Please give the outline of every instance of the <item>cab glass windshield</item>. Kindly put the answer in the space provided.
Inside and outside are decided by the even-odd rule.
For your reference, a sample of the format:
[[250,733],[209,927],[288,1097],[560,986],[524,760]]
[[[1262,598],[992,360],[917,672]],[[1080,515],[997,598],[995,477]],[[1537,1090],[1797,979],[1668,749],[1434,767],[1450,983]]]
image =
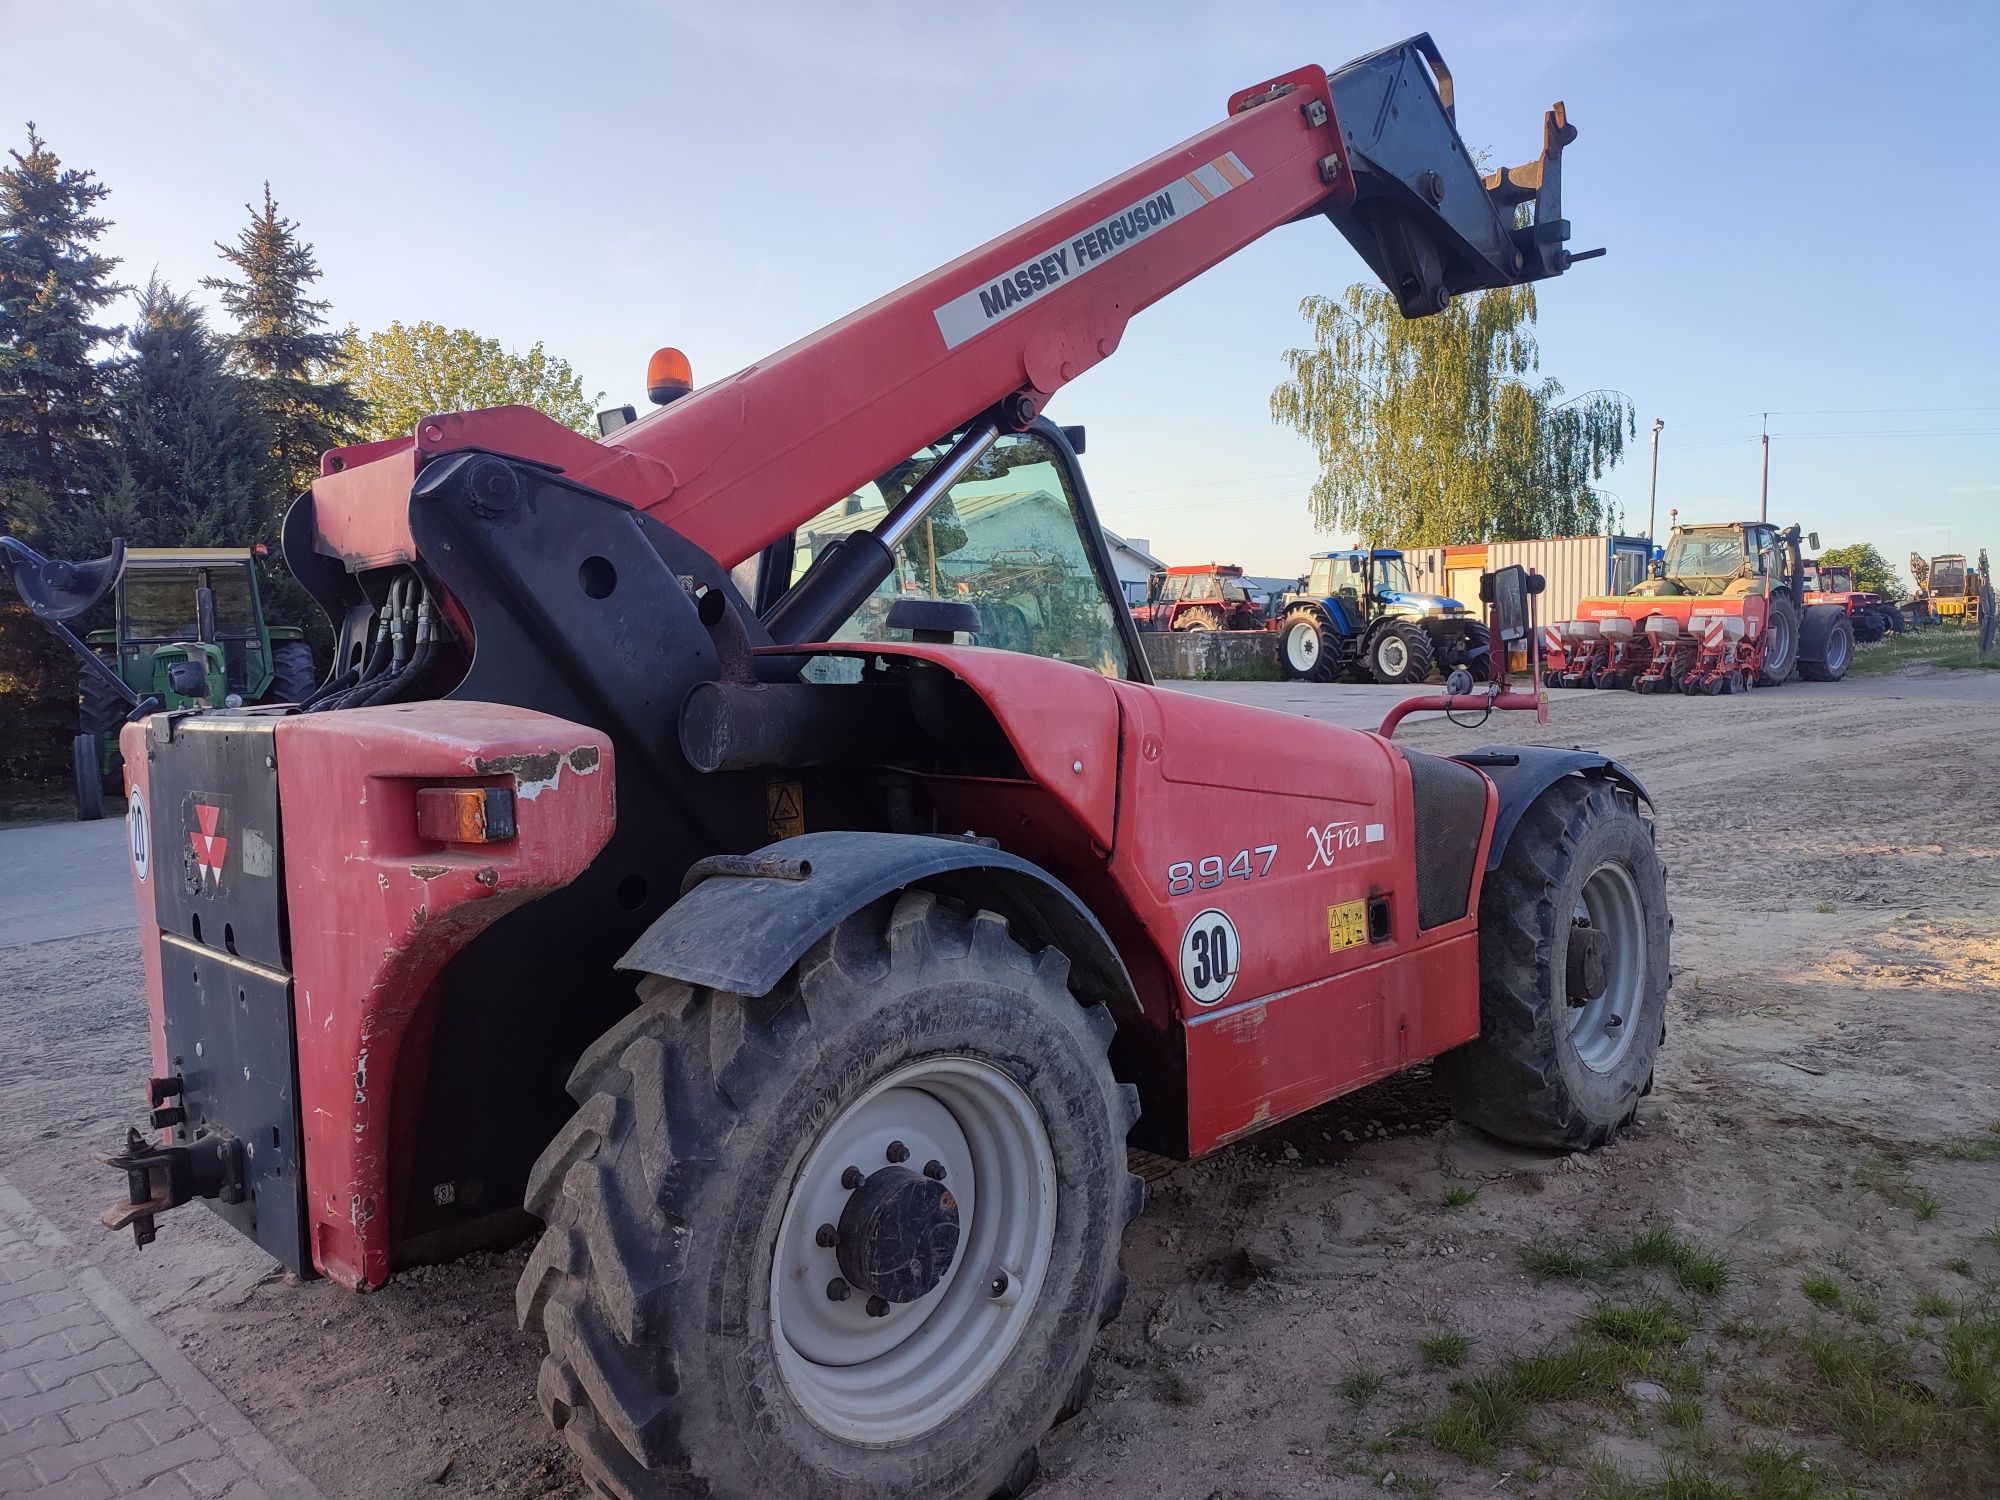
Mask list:
[[[968,602],[978,610],[981,621],[975,644],[1066,661],[1114,677],[1129,676],[1129,664],[1118,622],[1084,541],[1082,519],[1058,456],[1042,436],[1030,433],[1001,437],[907,535],[896,551],[894,572],[834,635],[835,640],[884,641],[909,638],[887,627],[888,608],[900,597]],[[792,582],[802,578],[814,559],[845,535],[873,529],[916,485],[944,450],[939,444],[809,520],[795,535]]]
[[1725,532],[1676,536],[1668,545],[1665,556],[1665,575],[1688,586],[1698,580],[1720,585],[1744,572],[1748,566],[1741,533],[1731,530]]
[[129,640],[158,643],[197,638],[197,593],[202,573],[206,572],[215,602],[217,638],[254,636],[257,630],[248,573],[246,567],[226,564],[205,569],[130,567],[119,585]]

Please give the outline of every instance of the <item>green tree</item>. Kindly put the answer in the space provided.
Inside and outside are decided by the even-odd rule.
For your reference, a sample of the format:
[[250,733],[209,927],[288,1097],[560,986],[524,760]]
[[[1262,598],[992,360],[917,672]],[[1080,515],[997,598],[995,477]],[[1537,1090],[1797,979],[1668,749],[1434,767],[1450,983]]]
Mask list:
[[1403,319],[1388,292],[1355,284],[1340,299],[1314,295],[1301,302],[1312,344],[1283,353],[1290,377],[1271,394],[1272,418],[1309,439],[1322,469],[1308,502],[1321,530],[1352,531],[1374,544],[1430,545],[1594,533],[1616,525],[1615,511],[1591,484],[1618,460],[1635,427],[1631,402],[1618,392],[1596,391],[1565,401],[1560,383],[1539,375],[1539,353],[1532,331],[1537,306],[1531,286],[1461,296],[1441,313],[1414,322]]
[[94,211],[109,192],[92,172],[66,168],[29,121],[27,152],[10,151],[11,165],[0,168],[0,528],[33,530],[102,483],[102,431],[108,370],[94,355],[98,346],[121,330],[93,322],[94,315],[125,289],[111,280],[118,261],[93,248],[109,223]]
[[1892,565],[1871,543],[1855,543],[1848,546],[1824,549],[1819,557],[1823,565],[1844,565],[1849,568],[1856,590],[1873,591],[1892,601],[1900,601],[1906,592]]
[[595,414],[604,392],[590,396],[568,362],[549,354],[539,341],[524,354],[509,352],[495,339],[425,321],[407,325],[398,321],[364,339],[351,336],[341,372],[371,411],[362,433],[369,439],[408,437],[423,416],[513,404],[530,406],[578,431],[596,434]]
[[277,516],[271,501],[279,486],[267,429],[250,386],[226,370],[223,351],[194,302],[155,279],[144,290],[129,342],[130,353],[111,384],[110,405],[115,434],[109,467],[110,483],[98,493],[52,517],[45,535],[52,551],[61,556],[101,556],[114,536],[132,545],[233,546],[276,542]]
[[255,382],[256,399],[267,424],[283,487],[271,500],[275,508],[311,483],[324,450],[345,443],[366,415],[365,405],[335,369],[345,355],[345,334],[326,329],[328,303],[307,294],[321,275],[313,246],[300,237],[297,222],[282,216],[266,182],[262,206],[245,205],[252,218],[233,245],[215,245],[237,276],[206,278],[201,285],[216,292],[237,326],[228,344],[231,369]]

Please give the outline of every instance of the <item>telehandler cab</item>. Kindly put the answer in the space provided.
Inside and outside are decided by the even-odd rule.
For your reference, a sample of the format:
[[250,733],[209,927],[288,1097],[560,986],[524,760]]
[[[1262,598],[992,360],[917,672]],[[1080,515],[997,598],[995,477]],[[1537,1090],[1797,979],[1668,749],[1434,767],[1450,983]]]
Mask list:
[[[151,1240],[159,1215],[198,1196],[295,1272],[370,1291],[406,1267],[541,1232],[516,1294],[520,1324],[547,1347],[538,1396],[595,1486],[607,1495],[973,1497],[1020,1490],[1044,1430],[1087,1400],[1092,1339],[1123,1301],[1119,1238],[1143,1202],[1127,1143],[1187,1158],[1434,1056],[1466,1118],[1514,1140],[1591,1149],[1633,1120],[1663,1037],[1670,930],[1644,790],[1602,754],[1522,747],[1445,757],[1401,749],[1386,734],[1410,707],[1542,707],[1501,679],[1401,705],[1377,735],[1153,688],[1068,436],[1041,415],[1055,391],[1114,352],[1131,316],[1280,225],[1329,218],[1413,315],[1567,269],[1559,159],[1575,132],[1555,105],[1538,162],[1480,179],[1455,127],[1452,78],[1426,36],[1328,72],[1305,66],[1234,95],[1219,124],[738,374],[695,390],[684,359],[664,350],[648,379],[661,409],[589,440],[521,407],[425,417],[410,438],[335,451],[287,518],[286,559],[339,626],[331,676],[298,708],[154,713],[122,730],[152,1032],[151,1130],[128,1135],[110,1222]],[[1519,571],[1492,578],[1502,659],[1530,635]],[[1006,650],[973,642],[987,593],[1020,610]],[[89,578],[16,569],[50,603]]]

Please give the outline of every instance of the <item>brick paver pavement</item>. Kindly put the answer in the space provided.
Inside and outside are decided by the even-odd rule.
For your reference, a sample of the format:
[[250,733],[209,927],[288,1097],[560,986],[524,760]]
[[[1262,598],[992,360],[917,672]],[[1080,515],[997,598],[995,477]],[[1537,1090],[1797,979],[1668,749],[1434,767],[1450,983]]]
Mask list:
[[319,1493],[247,1419],[113,1286],[70,1251],[69,1242],[17,1191],[0,1180],[0,1497],[50,1500],[323,1500]]

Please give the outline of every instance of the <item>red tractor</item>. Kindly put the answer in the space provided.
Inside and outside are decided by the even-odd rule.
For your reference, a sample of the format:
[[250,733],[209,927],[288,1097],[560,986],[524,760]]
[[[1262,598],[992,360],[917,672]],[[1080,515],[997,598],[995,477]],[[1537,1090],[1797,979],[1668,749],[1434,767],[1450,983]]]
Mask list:
[[[729,378],[698,389],[671,350],[649,372],[657,411],[591,440],[523,407],[426,416],[409,438],[334,451],[286,521],[287,562],[339,625],[330,676],[301,704],[152,714],[122,729],[152,1045],[147,1121],[124,1140],[109,1223],[150,1242],[162,1217],[198,1198],[295,1273],[371,1293],[407,1267],[539,1235],[515,1296],[521,1326],[546,1345],[539,1404],[603,1494],[981,1499],[1028,1483],[1042,1433],[1089,1399],[1091,1342],[1124,1301],[1119,1239],[1144,1201],[1126,1147],[1193,1157],[1432,1057],[1467,1119],[1511,1139],[1576,1150],[1602,1145],[1635,1117],[1664,1034],[1670,921],[1644,790],[1603,754],[1524,746],[1441,757],[1372,734],[1153,687],[1068,435],[1041,414],[1058,389],[1118,349],[1128,318],[1280,225],[1334,223],[1413,315],[1567,269],[1558,158],[1575,133],[1555,106],[1539,161],[1480,179],[1454,125],[1452,79],[1426,36],[1329,72],[1308,65],[1242,90],[1204,132]],[[101,573],[22,558],[15,582],[58,625],[90,608]],[[1018,650],[966,644],[999,561],[1034,555],[1005,585],[1021,616]],[[1421,706],[1535,706],[1538,695],[1465,681]]]
[[1252,585],[1245,583],[1241,566],[1210,564],[1172,566],[1156,576],[1148,603],[1132,610],[1135,623],[1141,631],[1261,630],[1267,627],[1265,603]]
[[1856,642],[1868,643],[1878,641],[1887,633],[1900,633],[1906,626],[1901,608],[1874,591],[1855,590],[1851,567],[1846,564],[1829,564],[1817,559],[1806,559],[1803,563],[1804,602],[1809,605],[1838,604],[1847,611]]

